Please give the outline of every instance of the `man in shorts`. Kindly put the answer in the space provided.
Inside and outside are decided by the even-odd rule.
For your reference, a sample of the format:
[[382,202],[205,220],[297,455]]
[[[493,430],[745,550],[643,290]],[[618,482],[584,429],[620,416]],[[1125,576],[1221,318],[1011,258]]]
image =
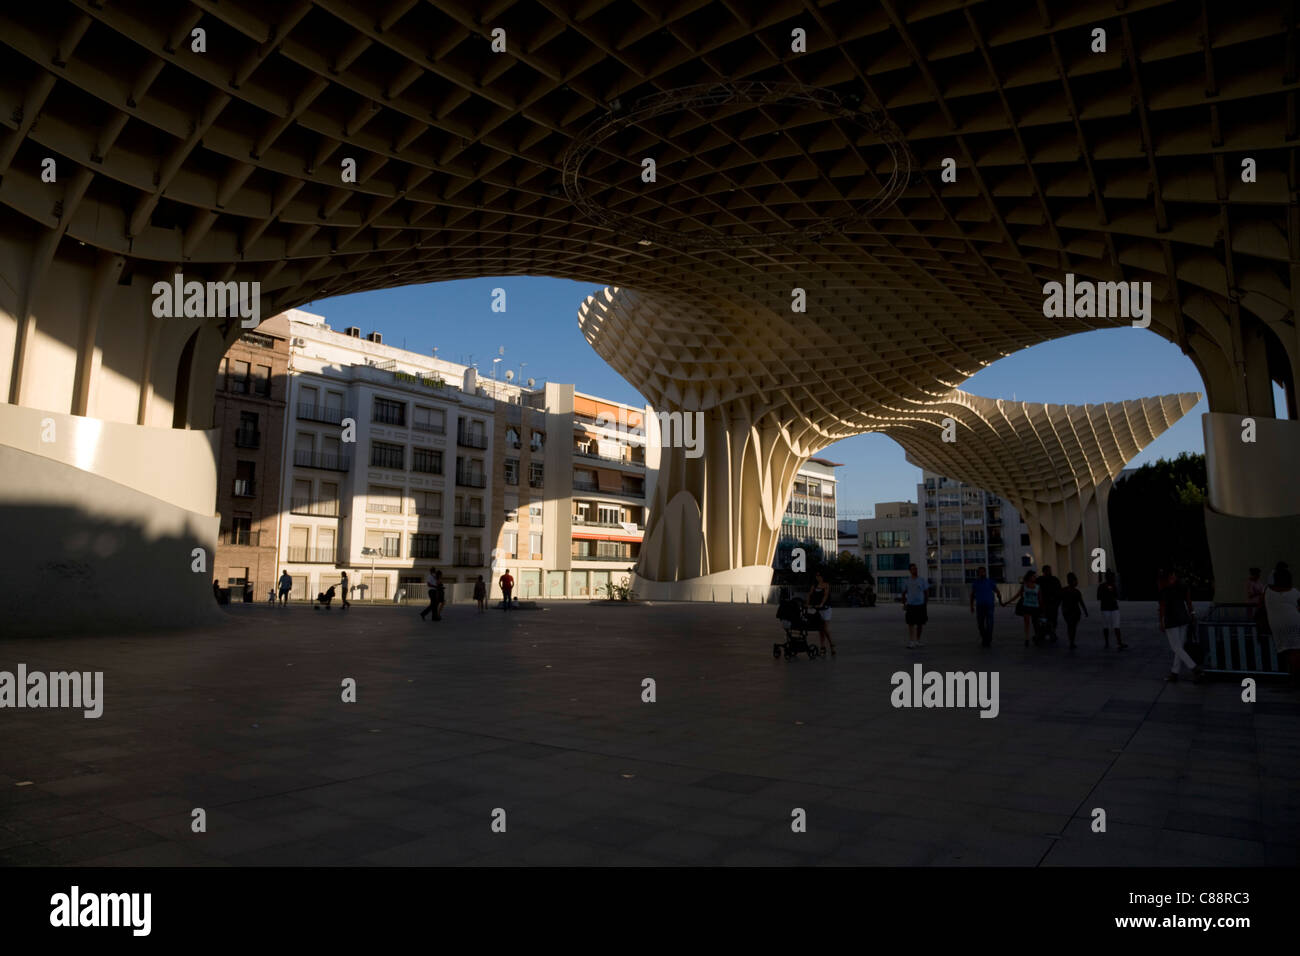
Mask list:
[[1106,571],[1102,585],[1098,586],[1097,597],[1101,611],[1105,647],[1109,649],[1109,635],[1112,628],[1115,633],[1117,644],[1117,649],[1123,650],[1128,647],[1122,640],[1120,628],[1120,615],[1118,605],[1118,595],[1115,579],[1115,571]]
[[921,640],[923,628],[928,621],[927,604],[929,585],[928,580],[919,576],[917,565],[911,563],[909,567],[910,577],[906,580],[903,595],[905,607],[905,618],[908,629],[907,649],[916,649],[924,646]]

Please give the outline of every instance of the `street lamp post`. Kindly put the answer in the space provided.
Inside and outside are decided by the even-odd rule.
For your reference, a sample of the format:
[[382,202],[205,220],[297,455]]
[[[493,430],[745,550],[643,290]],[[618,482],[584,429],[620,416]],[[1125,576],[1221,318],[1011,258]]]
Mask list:
[[371,589],[369,602],[373,604],[374,585],[375,575],[375,561],[377,557],[381,553],[380,549],[368,547],[362,547],[362,554],[370,556],[371,560],[371,580],[370,585]]

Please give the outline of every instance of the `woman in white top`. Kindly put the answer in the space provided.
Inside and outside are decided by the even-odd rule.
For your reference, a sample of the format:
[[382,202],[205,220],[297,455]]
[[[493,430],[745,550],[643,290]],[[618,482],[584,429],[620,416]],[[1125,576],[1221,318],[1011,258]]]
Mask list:
[[1300,591],[1293,587],[1291,572],[1284,566],[1279,566],[1273,576],[1273,582],[1265,591],[1264,602],[1272,640],[1280,662],[1294,678],[1300,677]]

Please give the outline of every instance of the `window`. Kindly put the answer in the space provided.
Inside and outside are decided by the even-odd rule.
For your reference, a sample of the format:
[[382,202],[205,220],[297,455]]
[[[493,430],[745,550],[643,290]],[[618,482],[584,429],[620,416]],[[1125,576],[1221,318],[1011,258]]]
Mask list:
[[880,554],[876,556],[877,562],[877,568],[879,571],[902,570],[907,570],[911,562],[909,554]]
[[1030,537],[1028,533],[1020,533],[1020,544],[1023,546],[1030,546]]
[[419,448],[414,448],[411,468],[413,472],[437,475],[442,475],[442,451],[438,450]]
[[250,366],[248,362],[236,360],[233,364],[233,375],[230,385],[230,390],[240,394],[248,394],[250,386]]
[[271,392],[271,367],[266,365],[257,365],[255,369],[256,374],[254,380],[254,391],[256,395],[264,397],[269,397]]
[[542,504],[529,504],[529,514],[530,518],[542,519]]
[[405,446],[382,442],[372,441],[370,466],[398,469],[404,469],[404,456]]
[[390,487],[370,486],[367,495],[367,512],[400,514],[402,510],[402,504],[403,492],[401,488]]
[[418,430],[431,432],[437,434],[445,434],[445,416],[442,410],[416,405],[413,409],[412,427]]
[[506,484],[509,485],[517,486],[519,482],[519,460],[515,458],[505,458],[504,476]]
[[377,530],[367,530],[365,536],[364,547],[378,550],[383,557],[400,557],[400,542],[401,536],[400,532],[393,532]]
[[876,534],[876,544],[878,548],[897,548],[910,546],[910,531],[904,530],[899,531],[878,531]]
[[249,545],[251,541],[251,517],[234,516],[231,521],[230,544],[235,545]]
[[639,496],[644,494],[644,479],[635,479],[624,477],[622,483],[622,494]]
[[544,484],[544,465],[540,462],[530,462],[530,468],[529,481],[530,487],[537,488],[541,488]]
[[510,531],[503,534],[502,545],[505,557],[513,559],[518,557],[518,532]]
[[1022,563],[1022,567],[1026,568],[1031,567],[1031,563],[1032,559],[1030,555],[1022,555],[1021,559]]
[[418,515],[424,517],[440,517],[442,513],[442,496],[440,492],[432,492],[416,491],[415,496],[415,508]]
[[530,445],[531,450],[538,453],[544,449],[545,439],[545,432],[533,430],[531,434]]
[[372,421],[380,423],[401,426],[405,426],[405,403],[376,397],[373,404]]
[[235,433],[235,442],[237,447],[248,448],[258,448],[260,444],[259,417],[257,412],[241,411],[239,425]]
[[229,586],[233,592],[237,591],[242,592],[248,579],[248,568],[244,567],[238,568],[232,567],[228,569],[228,576],[227,581]]
[[543,536],[541,533],[533,532],[529,534],[529,551],[530,555],[536,558],[540,558],[542,554],[543,544]]
[[440,558],[440,536],[436,534],[429,534],[417,533],[410,536],[410,552],[409,557],[416,558],[436,559]]
[[250,497],[255,495],[255,463],[248,461],[237,461],[236,474],[233,493],[238,497]]
[[519,431],[512,426],[507,428],[506,435],[506,440],[508,447],[516,449],[521,448],[521,440]]

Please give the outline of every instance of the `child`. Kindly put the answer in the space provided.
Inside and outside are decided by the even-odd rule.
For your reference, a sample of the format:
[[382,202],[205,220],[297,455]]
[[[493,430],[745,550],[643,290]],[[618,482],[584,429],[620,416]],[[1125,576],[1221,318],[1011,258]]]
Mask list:
[[318,594],[318,601],[328,612],[331,608],[331,604],[336,592],[336,586],[332,585],[324,592]]
[[1085,616],[1090,615],[1078,586],[1078,579],[1074,573],[1070,571],[1067,575],[1067,586],[1061,591],[1060,602],[1061,613],[1066,623],[1070,649],[1075,648],[1077,627],[1080,620],[1080,611]]

